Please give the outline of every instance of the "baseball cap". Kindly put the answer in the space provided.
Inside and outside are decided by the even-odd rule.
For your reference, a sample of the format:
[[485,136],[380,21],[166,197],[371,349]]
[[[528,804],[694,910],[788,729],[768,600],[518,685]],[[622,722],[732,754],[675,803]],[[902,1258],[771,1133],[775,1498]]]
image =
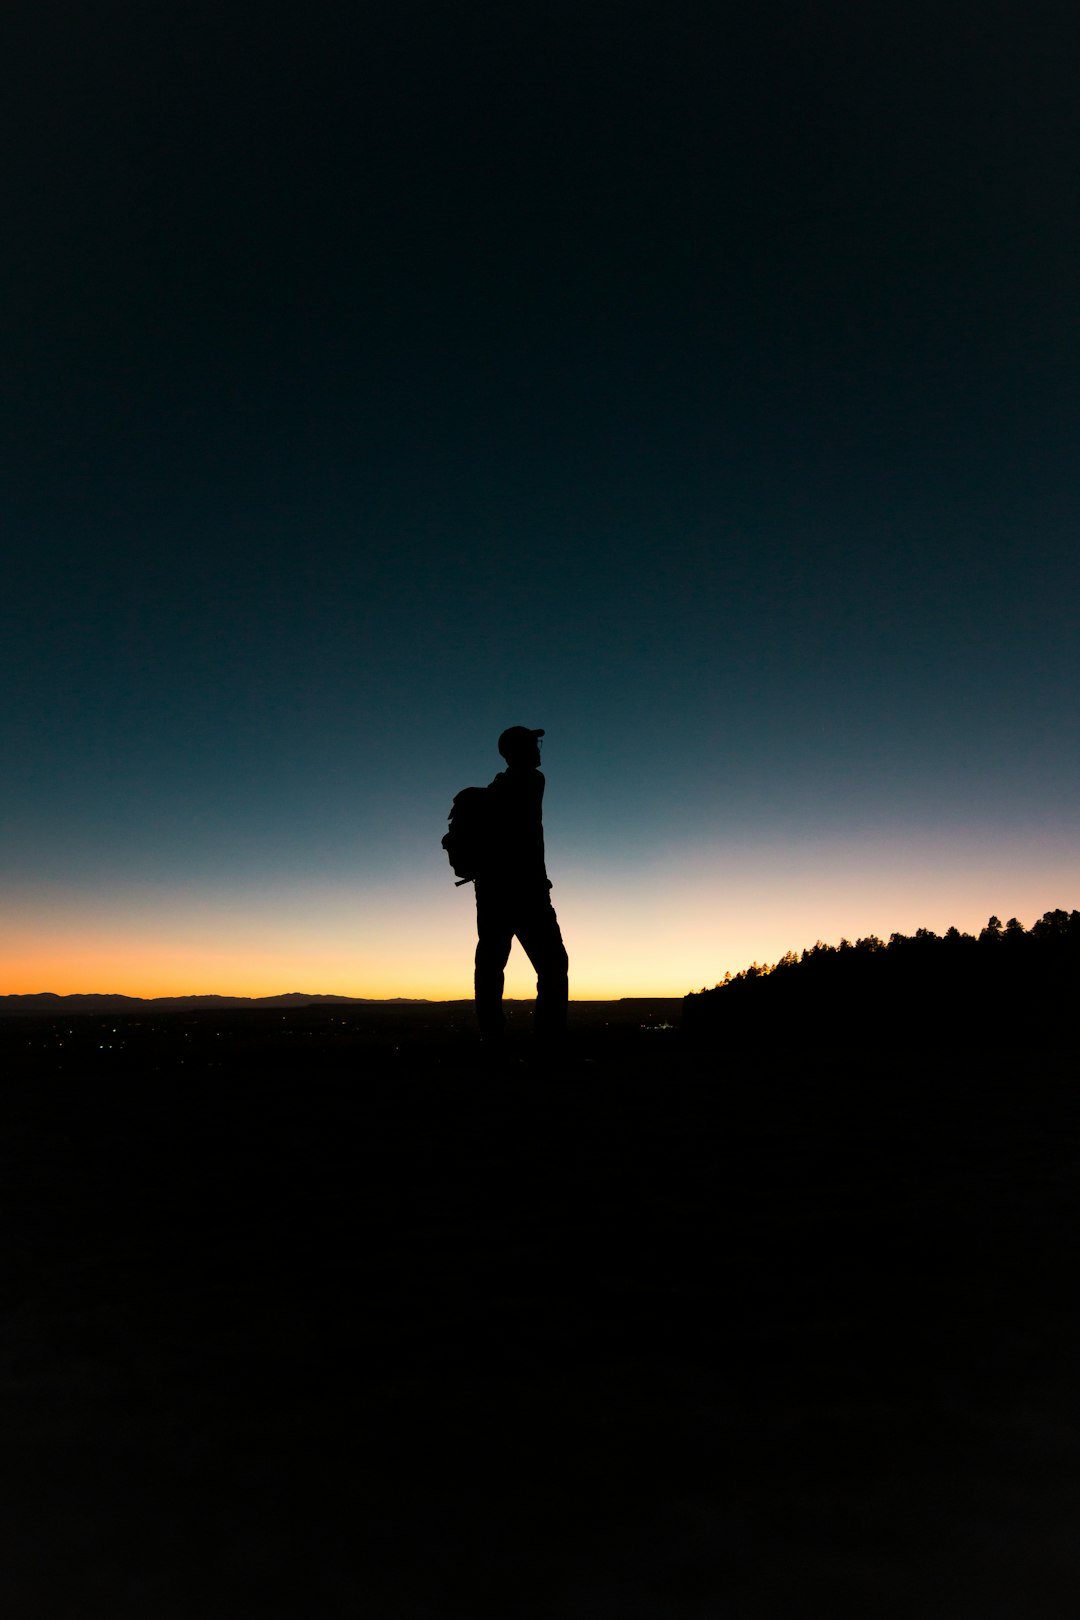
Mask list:
[[503,731],[498,740],[498,752],[506,759],[508,747],[511,752],[527,743],[544,736],[544,728],[532,729],[521,726],[513,726]]

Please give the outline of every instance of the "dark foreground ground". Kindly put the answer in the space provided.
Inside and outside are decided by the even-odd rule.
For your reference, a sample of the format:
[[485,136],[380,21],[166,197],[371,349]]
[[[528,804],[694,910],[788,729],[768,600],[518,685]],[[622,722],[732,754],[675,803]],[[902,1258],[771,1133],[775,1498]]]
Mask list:
[[6,1023],[0,1028],[3,1287],[0,1302],[3,1506],[0,1603],[11,1620],[236,1620],[268,1616],[389,1620],[802,1620],[989,1620],[1076,1616],[1080,1602],[1080,1387],[1077,1383],[1080,1094],[1071,1054],[945,1050],[686,1051],[665,1007],[577,1008],[571,1061],[550,1075],[516,1062],[502,1074],[479,1071],[467,1010],[355,1010]]

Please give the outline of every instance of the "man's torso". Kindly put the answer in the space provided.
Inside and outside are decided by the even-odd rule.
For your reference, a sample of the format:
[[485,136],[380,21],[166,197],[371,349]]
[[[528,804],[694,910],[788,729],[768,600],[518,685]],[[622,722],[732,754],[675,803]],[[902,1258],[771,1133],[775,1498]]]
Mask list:
[[551,887],[546,874],[542,814],[545,780],[539,769],[508,769],[495,777],[489,787],[492,815],[490,841],[476,883],[487,889],[502,889],[522,894],[548,894]]

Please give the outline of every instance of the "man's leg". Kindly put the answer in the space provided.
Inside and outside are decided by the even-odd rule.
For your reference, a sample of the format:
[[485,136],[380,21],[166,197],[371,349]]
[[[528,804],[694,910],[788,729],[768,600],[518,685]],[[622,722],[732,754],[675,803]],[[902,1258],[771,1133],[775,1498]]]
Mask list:
[[474,986],[477,1017],[482,1039],[486,1042],[496,1043],[502,1039],[504,1032],[504,1018],[502,1000],[505,968],[510,952],[513,936],[513,924],[507,908],[501,898],[485,894],[478,883],[476,889],[478,939],[475,956]]
[[545,899],[534,906],[530,906],[517,917],[516,933],[537,974],[537,996],[534,1019],[536,1037],[547,1044],[557,1043],[565,1031],[568,996],[568,958],[555,912],[549,900]]

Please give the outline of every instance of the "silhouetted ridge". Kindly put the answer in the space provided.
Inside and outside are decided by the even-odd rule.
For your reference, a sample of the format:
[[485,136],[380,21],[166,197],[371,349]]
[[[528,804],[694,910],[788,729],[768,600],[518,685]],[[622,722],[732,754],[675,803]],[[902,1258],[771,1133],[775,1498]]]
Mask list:
[[26,1016],[47,1017],[57,1015],[182,1012],[250,1008],[265,1009],[280,1008],[285,1010],[315,1005],[340,1005],[344,1006],[424,1004],[414,998],[370,998],[296,992],[254,998],[211,994],[148,998],[106,993],[81,993],[62,995],[50,992],[0,996],[0,1016]]
[[977,937],[951,928],[942,936],[921,928],[911,937],[894,932],[887,943],[874,936],[833,946],[819,942],[798,956],[791,951],[772,967],[754,964],[715,987],[685,997],[682,1027],[691,1035],[760,1040],[851,1039],[896,1043],[938,1039],[974,1042],[1059,1039],[1072,1023],[1080,972],[1080,911],[1048,911],[1028,930],[1014,917],[1005,926],[994,916]]

